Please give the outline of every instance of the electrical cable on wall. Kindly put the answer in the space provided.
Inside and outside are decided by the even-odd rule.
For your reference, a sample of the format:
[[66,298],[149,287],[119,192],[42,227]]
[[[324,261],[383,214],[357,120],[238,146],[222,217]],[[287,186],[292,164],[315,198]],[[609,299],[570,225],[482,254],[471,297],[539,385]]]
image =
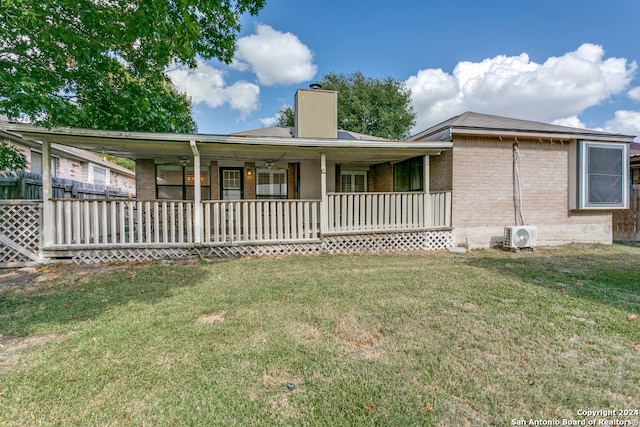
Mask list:
[[513,149],[514,169],[516,177],[516,181],[518,196],[518,207],[520,220],[522,226],[526,225],[523,212],[523,200],[522,193],[521,180],[519,168],[519,156],[518,141],[516,137],[513,145]]

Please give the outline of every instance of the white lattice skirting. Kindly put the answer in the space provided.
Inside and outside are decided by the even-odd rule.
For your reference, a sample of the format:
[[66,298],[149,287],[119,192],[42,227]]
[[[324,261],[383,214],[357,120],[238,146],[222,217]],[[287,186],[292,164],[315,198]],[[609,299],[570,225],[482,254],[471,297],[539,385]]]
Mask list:
[[346,235],[326,237],[322,241],[323,252],[334,254],[357,253],[372,253],[417,250],[436,250],[445,249],[453,246],[453,240],[451,231],[426,231],[424,232],[392,233],[369,234],[359,235]]
[[25,203],[17,204],[4,201],[0,206],[0,267],[16,267],[32,265],[36,265],[40,262],[39,255],[39,248],[40,242],[39,235],[40,209],[38,203]]
[[80,250],[73,254],[72,260],[74,263],[81,264],[107,263],[112,262],[124,262],[147,261],[165,259],[176,259],[187,258],[197,256],[196,251],[192,248],[166,248],[148,249],[107,249],[85,250]]
[[366,234],[362,235],[345,235],[325,237],[321,242],[261,245],[207,246],[202,246],[197,248],[169,248],[109,249],[81,250],[74,253],[72,259],[76,263],[95,263],[124,262],[201,257],[208,258],[217,258],[251,256],[270,256],[298,254],[303,255],[314,255],[324,253],[337,254],[360,253],[373,253],[418,250],[437,250],[452,247],[452,235],[450,231],[428,231],[426,232],[396,233]]

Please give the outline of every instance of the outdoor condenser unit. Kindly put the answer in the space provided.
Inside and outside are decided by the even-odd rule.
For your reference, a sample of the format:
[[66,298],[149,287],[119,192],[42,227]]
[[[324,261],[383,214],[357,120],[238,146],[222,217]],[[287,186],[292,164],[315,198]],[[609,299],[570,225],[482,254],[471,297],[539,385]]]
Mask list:
[[504,228],[504,235],[503,246],[514,249],[529,248],[535,247],[537,243],[537,227],[533,226],[509,226]]

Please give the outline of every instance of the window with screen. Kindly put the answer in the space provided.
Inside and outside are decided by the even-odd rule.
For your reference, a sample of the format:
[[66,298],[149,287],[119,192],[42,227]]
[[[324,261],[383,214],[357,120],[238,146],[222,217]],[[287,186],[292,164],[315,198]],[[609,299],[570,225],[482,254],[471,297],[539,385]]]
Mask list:
[[98,167],[94,165],[91,165],[91,176],[92,176],[91,180],[93,184],[100,185],[108,185],[108,177],[107,170],[104,168]]
[[595,142],[591,141],[577,141],[574,158],[575,166],[575,177],[571,176],[572,182],[572,201],[571,208],[576,209],[614,209],[619,208],[623,209],[628,207],[629,167],[628,145],[624,144]]

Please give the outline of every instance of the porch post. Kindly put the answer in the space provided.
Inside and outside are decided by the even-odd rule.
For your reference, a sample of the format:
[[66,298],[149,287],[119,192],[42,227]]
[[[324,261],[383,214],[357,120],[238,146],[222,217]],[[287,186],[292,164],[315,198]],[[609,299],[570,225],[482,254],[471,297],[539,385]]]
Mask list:
[[327,172],[326,157],[326,153],[322,152],[321,155],[321,194],[320,217],[320,232],[321,236],[327,232],[328,228],[328,209],[327,186]]
[[51,150],[51,143],[48,141],[42,141],[42,193],[43,203],[42,216],[41,220],[43,225],[43,246],[47,247],[54,244],[55,228],[56,224],[53,217],[53,203],[51,199],[53,195],[52,190]]
[[424,219],[424,223],[426,227],[431,227],[433,224],[433,213],[431,209],[430,184],[430,166],[429,162],[430,156],[428,155],[424,155],[423,162],[423,185],[425,194]]
[[201,174],[200,155],[195,140],[190,140],[190,144],[194,157],[194,244],[201,244],[203,232],[202,225],[202,213],[201,190]]

